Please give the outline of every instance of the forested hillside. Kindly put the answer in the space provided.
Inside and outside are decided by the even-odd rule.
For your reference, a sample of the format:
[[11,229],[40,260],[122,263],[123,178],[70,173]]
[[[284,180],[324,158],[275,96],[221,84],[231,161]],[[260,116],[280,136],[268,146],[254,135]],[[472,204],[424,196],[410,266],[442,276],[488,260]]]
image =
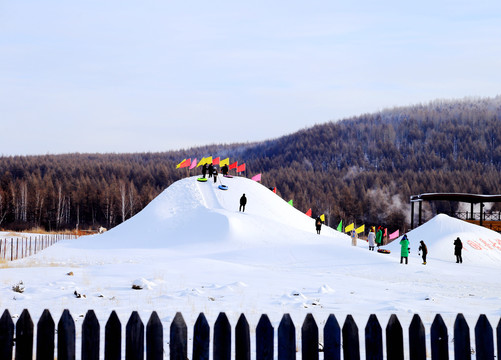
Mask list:
[[[313,208],[313,214],[325,213],[329,224],[335,226],[339,221],[386,225],[392,229],[404,229],[408,221],[410,195],[426,192],[466,192],[484,194],[501,194],[501,96],[490,99],[467,99],[460,101],[438,101],[428,104],[388,110],[315,126],[280,138],[251,144],[211,145],[179,151],[137,154],[82,154],[0,157],[0,227],[15,230],[37,227],[51,229],[95,228],[99,226],[113,227],[137,213],[165,188],[181,177],[196,174],[197,170],[175,169],[175,165],[185,158],[199,158],[210,155],[246,163],[248,176],[263,172],[262,184],[269,187],[277,187],[278,194],[286,200],[294,199],[294,206],[303,211]],[[456,210],[457,204],[437,203],[431,212]],[[499,204],[492,210],[500,210]]]

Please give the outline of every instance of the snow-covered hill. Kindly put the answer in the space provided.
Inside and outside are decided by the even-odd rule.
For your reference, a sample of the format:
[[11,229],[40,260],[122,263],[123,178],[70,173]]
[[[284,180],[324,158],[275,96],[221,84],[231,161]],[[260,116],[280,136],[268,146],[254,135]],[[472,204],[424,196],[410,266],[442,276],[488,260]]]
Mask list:
[[[204,312],[211,323],[221,311],[226,311],[233,325],[243,311],[248,318],[251,326],[255,326],[260,315],[266,312],[277,327],[283,313],[290,313],[297,325],[303,322],[305,314],[311,312],[321,325],[332,312],[343,322],[346,314],[353,314],[359,324],[365,324],[370,313],[376,313],[383,325],[392,313],[396,313],[405,327],[414,313],[419,313],[426,325],[432,321],[436,313],[441,313],[450,326],[458,312],[474,322],[480,313],[485,313],[497,322],[501,313],[501,281],[498,275],[501,268],[501,236],[489,230],[441,215],[408,233],[411,243],[410,265],[401,265],[398,241],[388,245],[391,255],[369,251],[365,240],[352,247],[350,237],[324,226],[320,236],[315,233],[314,221],[260,184],[245,178],[220,178],[218,182],[199,183],[194,176],[174,183],[137,215],[104,234],[63,241],[32,257],[10,263],[8,268],[1,269],[0,296],[1,306],[17,314],[27,307],[35,319],[46,307],[58,315],[67,307],[78,321],[78,316],[93,308],[103,324],[112,310],[116,310],[124,323],[132,310],[138,310],[145,321],[155,309],[167,326],[177,311],[181,311],[190,327],[200,312]],[[452,241],[459,236],[465,245],[464,264],[455,264]],[[422,265],[417,250],[419,240],[425,240],[429,249],[428,265]],[[12,292],[12,286],[22,279],[26,289],[22,294]],[[239,198],[244,192],[248,200],[245,212],[239,212]],[[145,290],[131,290],[133,282],[144,284]],[[228,186],[228,190],[218,190],[221,181]],[[75,298],[74,290],[86,297]]]

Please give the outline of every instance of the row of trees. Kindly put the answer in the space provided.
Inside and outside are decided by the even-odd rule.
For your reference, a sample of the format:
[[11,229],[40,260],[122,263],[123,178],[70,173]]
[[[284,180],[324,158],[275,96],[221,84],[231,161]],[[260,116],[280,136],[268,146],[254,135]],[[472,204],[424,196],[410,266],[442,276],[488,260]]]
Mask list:
[[[52,229],[96,228],[100,226],[113,227],[136,214],[171,183],[189,174],[185,169],[175,169],[175,165],[184,158],[212,156],[230,157],[232,161],[246,162],[249,175],[263,173],[263,185],[277,188],[279,194],[286,200],[294,199],[295,206],[304,211],[311,207],[315,215],[325,213],[328,224],[335,225],[341,220],[352,222],[383,225],[393,229],[399,228],[404,230],[409,222],[409,196],[425,192],[463,192],[485,194],[501,194],[501,97],[491,99],[469,99],[453,102],[437,102],[405,108],[398,108],[315,126],[277,139],[256,143],[207,146],[166,153],[120,154],[76,154],[33,156],[0,157],[0,227],[16,230],[37,227]],[[459,204],[437,203],[428,208],[429,213],[455,211]],[[491,210],[500,210],[498,203]]]

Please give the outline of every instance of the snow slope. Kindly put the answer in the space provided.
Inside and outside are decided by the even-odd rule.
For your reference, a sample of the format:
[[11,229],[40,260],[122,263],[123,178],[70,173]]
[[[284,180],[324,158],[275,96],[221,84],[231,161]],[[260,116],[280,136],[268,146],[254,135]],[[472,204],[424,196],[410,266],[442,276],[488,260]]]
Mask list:
[[[0,269],[0,305],[15,314],[28,307],[35,321],[44,308],[49,308],[56,318],[67,307],[78,322],[88,309],[94,309],[103,325],[112,310],[116,310],[124,325],[132,310],[138,310],[145,323],[155,309],[168,329],[176,311],[182,312],[190,330],[200,312],[204,312],[211,324],[220,312],[225,311],[233,326],[243,311],[254,328],[261,313],[267,313],[276,329],[283,314],[290,313],[298,329],[307,313],[313,313],[320,328],[330,313],[334,313],[342,325],[347,314],[352,314],[362,330],[370,314],[376,313],[383,327],[392,313],[398,314],[403,327],[407,328],[413,314],[418,312],[427,326],[439,312],[451,328],[457,313],[463,313],[472,327],[479,314],[485,313],[495,325],[501,314],[501,282],[499,275],[501,265],[499,244],[500,234],[442,215],[438,216],[408,234],[411,241],[410,265],[400,265],[398,240],[387,247],[393,252],[387,255],[369,251],[365,240],[353,248],[349,237],[323,225],[321,236],[315,233],[314,221],[260,184],[245,178],[219,178],[218,183],[201,183],[190,177],[172,184],[137,215],[106,233],[63,241],[30,258],[9,263],[7,268]],[[452,241],[459,235],[465,245],[464,264],[455,264]],[[422,265],[416,251],[419,240],[425,240],[429,249],[428,265]],[[244,213],[238,212],[239,198],[244,192],[249,200]],[[22,279],[27,290],[22,294],[13,293],[12,286]],[[491,245],[477,251],[471,244],[484,242]],[[145,290],[131,290],[133,283],[144,283]],[[221,181],[229,186],[227,191],[218,190],[217,186]],[[86,296],[79,298],[74,297],[74,290]]]

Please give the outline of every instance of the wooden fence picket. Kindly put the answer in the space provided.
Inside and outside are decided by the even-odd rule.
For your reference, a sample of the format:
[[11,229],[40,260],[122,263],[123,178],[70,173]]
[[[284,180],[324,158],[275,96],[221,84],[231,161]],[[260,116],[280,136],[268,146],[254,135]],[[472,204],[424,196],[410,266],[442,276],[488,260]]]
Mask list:
[[409,335],[409,350],[410,360],[426,360],[426,338],[425,329],[421,319],[418,314],[414,314],[408,331]]
[[267,315],[263,314],[260,318],[256,328],[256,360],[272,360],[274,355],[274,329]]
[[76,336],[75,329],[75,324],[73,319],[68,309],[65,309],[58,323],[57,332],[57,350],[58,348],[57,356],[58,360],[75,360],[75,340]]
[[[188,357],[187,353],[188,345],[187,326],[183,317],[181,313],[177,312],[171,324],[170,329],[170,342],[169,346],[170,352],[170,360],[186,360]],[[158,359],[163,359],[163,349],[162,354],[158,350]],[[157,315],[158,323],[157,327],[160,327],[159,331],[163,331],[161,329],[162,325],[159,320]]]
[[324,355],[324,360],[341,360],[341,330],[338,322],[336,318],[333,314],[330,314],[327,319],[326,323],[323,330],[324,338],[324,345],[323,349]]
[[28,310],[24,309],[16,323],[16,335],[15,358],[17,360],[32,360],[33,356],[34,325]]
[[365,328],[365,337],[366,359],[369,360],[383,360],[383,348],[382,329],[376,315],[375,314],[371,314]]
[[344,360],[360,360],[360,348],[359,339],[358,328],[351,314],[346,316],[345,322],[342,329],[342,334],[343,348]]
[[251,358],[250,332],[249,324],[244,314],[241,314],[237,322],[235,329],[235,360],[250,360]]
[[210,355],[209,349],[210,347],[210,327],[208,323],[204,314],[200,313],[196,321],[194,326],[193,345],[193,351],[192,356],[193,360],[208,360]]
[[458,313],[454,325],[454,354],[455,360],[471,360],[470,334],[470,330],[468,325],[462,313]]
[[296,333],[295,327],[291,318],[289,314],[284,314],[279,325],[278,330],[278,360],[292,360],[296,359]]
[[137,311],[133,311],[126,325],[126,338],[125,342],[126,346],[125,351],[125,356],[126,360],[144,360],[144,325]]
[[386,329],[386,350],[387,360],[399,360],[404,358],[404,352],[403,331],[402,327],[396,315],[392,314],[388,322]]
[[476,356],[477,359],[494,359],[494,346],[493,331],[492,327],[485,314],[480,314],[479,318],[475,327],[475,334]]
[[121,360],[122,334],[121,323],[115,311],[113,310],[109,317],[105,326],[105,339],[104,350],[105,360]]
[[11,316],[8,310],[5,310],[0,320],[0,359],[12,360],[13,347],[14,341],[14,324],[12,320]]
[[[163,327],[159,317],[156,311],[153,311],[150,317],[146,326],[146,360],[159,360],[163,359],[164,354],[163,341]],[[180,316],[180,320],[185,327],[184,320],[182,319],[182,315],[178,312],[175,317],[173,321],[179,321],[178,319]],[[172,338],[173,331],[172,328],[172,323],[171,326],[171,344],[173,343]],[[171,359],[173,358],[172,356],[173,352],[171,350]],[[184,360],[188,357],[186,356],[182,359]],[[174,344],[175,347],[178,344]]]
[[82,326],[82,345],[81,354],[82,360],[99,360],[100,340],[100,325],[94,311],[92,310],[88,310],[84,319]]
[[437,314],[431,326],[430,334],[431,350],[432,359],[437,360],[449,360],[448,343],[448,333],[447,328],[440,314]]
[[55,324],[53,319],[48,309],[45,309],[42,314],[37,324],[37,328],[36,351],[37,359],[54,359],[55,347]]
[[231,326],[225,312],[220,312],[214,326],[213,354],[213,360],[231,360]]
[[312,314],[308,313],[306,316],[301,329],[301,335],[302,343],[301,341],[302,357],[304,359],[319,360],[319,353],[318,349],[319,345],[318,327]]

